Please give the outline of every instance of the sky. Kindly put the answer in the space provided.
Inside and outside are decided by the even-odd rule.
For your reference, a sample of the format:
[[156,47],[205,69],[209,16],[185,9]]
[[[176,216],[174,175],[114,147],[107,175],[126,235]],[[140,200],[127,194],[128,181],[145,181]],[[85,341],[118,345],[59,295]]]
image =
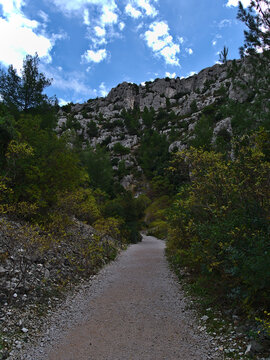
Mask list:
[[[0,0],[0,66],[3,70],[11,64],[20,72],[26,54],[34,55],[37,51],[40,59],[40,71],[53,80],[52,84],[46,91],[49,96],[56,95],[60,104],[84,102],[91,98],[105,96],[111,88],[124,81],[140,84],[157,78],[170,77],[187,77],[217,63],[219,59],[219,53],[225,46],[229,48],[228,59],[239,58],[239,48],[243,43],[244,24],[236,19],[238,0]],[[241,1],[245,7],[249,5],[249,0]]]

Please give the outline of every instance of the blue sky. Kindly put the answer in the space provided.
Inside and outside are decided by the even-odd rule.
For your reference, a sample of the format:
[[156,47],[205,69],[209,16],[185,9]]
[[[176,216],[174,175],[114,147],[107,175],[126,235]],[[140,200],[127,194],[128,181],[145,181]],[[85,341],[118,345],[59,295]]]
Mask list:
[[[236,20],[238,0],[232,0],[32,0],[0,0],[0,62],[2,69],[12,63],[19,71],[25,55],[37,52],[41,60],[40,69],[49,77],[54,79],[52,85],[47,91],[49,95],[56,95],[61,105],[67,102],[83,102],[90,98],[105,96],[111,88],[124,81],[139,83],[164,77],[186,77],[216,63],[219,58],[219,53],[225,45],[229,48],[229,59],[239,58],[239,48],[243,42],[243,24]],[[241,1],[245,7],[249,4],[249,0]]]

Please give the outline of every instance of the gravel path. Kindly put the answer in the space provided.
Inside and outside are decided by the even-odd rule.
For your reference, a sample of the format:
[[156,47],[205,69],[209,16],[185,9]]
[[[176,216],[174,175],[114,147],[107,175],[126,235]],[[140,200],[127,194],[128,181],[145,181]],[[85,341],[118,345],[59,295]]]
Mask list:
[[219,359],[209,336],[198,331],[192,311],[185,308],[188,304],[176,279],[169,269],[164,254],[165,243],[153,237],[144,236],[142,242],[131,246],[119,256],[117,260],[104,268],[88,285],[84,287],[72,297],[67,299],[66,303],[59,309],[47,323],[47,330],[43,338],[36,347],[27,350],[27,354],[21,354],[17,359],[34,360],[158,360],[192,360]]

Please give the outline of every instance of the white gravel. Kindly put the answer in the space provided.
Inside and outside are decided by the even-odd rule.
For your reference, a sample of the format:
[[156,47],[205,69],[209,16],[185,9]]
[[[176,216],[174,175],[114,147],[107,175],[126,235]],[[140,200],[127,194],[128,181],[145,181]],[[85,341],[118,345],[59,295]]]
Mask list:
[[175,276],[169,269],[164,254],[165,243],[153,237],[144,236],[141,243],[130,246],[127,251],[123,252],[116,261],[108,265],[72,296],[68,297],[65,303],[46,320],[43,333],[35,345],[31,344],[21,353],[8,358],[12,360],[136,360],[190,360],[223,359],[222,353],[215,351],[216,345],[213,339],[203,331],[199,332],[194,313],[187,308],[188,302]]

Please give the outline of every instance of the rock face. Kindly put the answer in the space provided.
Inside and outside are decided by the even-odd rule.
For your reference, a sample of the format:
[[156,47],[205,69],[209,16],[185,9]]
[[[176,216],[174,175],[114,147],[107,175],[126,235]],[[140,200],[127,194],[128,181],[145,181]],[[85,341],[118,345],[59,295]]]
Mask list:
[[[59,134],[73,129],[83,139],[85,146],[89,145],[95,148],[99,144],[106,146],[111,152],[113,158],[118,158],[118,162],[124,161],[139,169],[135,154],[136,149],[140,146],[141,138],[147,128],[144,117],[146,109],[153,115],[154,121],[151,128],[166,136],[169,143],[169,152],[185,149],[194,137],[197,124],[205,115],[209,116],[214,107],[216,113],[211,115],[214,119],[212,126],[212,145],[220,134],[231,138],[233,132],[231,118],[218,111],[219,104],[230,101],[244,103],[250,95],[238,84],[247,79],[247,67],[244,60],[234,60],[222,65],[218,64],[203,70],[197,74],[188,78],[160,79],[140,85],[124,82],[111,90],[105,98],[90,99],[84,104],[71,104],[62,107],[59,112],[58,127]],[[128,155],[113,154],[114,145],[118,143],[128,149]],[[121,181],[127,189],[130,185],[129,178],[125,176]],[[118,165],[114,165],[115,170]]]

